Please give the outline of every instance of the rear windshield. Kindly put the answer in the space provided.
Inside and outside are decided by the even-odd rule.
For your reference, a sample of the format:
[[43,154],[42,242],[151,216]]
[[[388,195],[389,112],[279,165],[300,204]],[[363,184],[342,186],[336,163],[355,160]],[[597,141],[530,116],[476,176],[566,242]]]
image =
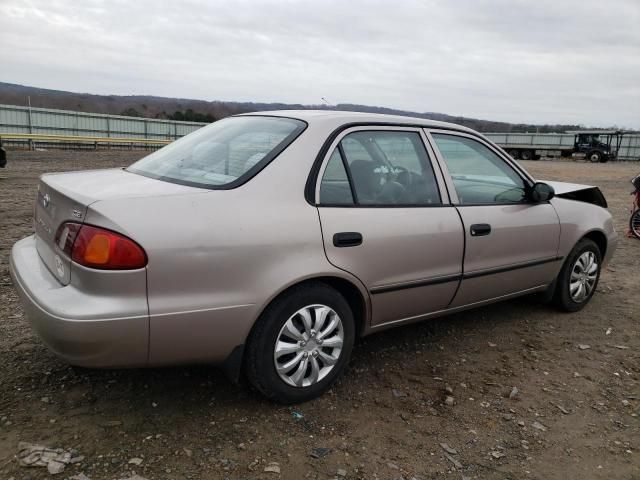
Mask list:
[[250,179],[295,139],[304,129],[307,124],[298,120],[276,117],[245,116],[224,119],[202,128],[174,142],[131,165],[127,170],[131,172],[175,183],[208,188],[232,188]]

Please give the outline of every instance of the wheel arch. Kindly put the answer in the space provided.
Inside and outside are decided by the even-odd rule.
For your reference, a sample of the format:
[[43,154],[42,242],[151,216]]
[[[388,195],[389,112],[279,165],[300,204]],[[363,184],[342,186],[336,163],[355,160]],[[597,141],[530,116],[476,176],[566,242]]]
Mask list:
[[292,290],[301,286],[313,283],[323,283],[333,288],[343,296],[349,305],[353,314],[356,332],[356,336],[362,336],[368,332],[369,320],[371,316],[371,305],[367,290],[357,279],[334,273],[323,273],[295,280],[283,286],[275,292],[260,305],[244,340],[249,338],[255,327],[258,321],[265,311],[272,303],[286,295]]
[[592,240],[598,247],[600,251],[601,255],[601,259],[604,261],[608,246],[608,242],[606,234],[600,230],[592,230],[585,233],[581,236],[577,238],[574,243],[570,246],[565,256],[559,258],[562,258],[561,266],[560,266],[556,275],[554,278],[554,285],[557,279],[557,275],[559,275],[562,268],[568,260],[569,255],[573,250],[582,240],[587,239]]
[[586,233],[580,240],[587,238],[595,242],[598,247],[600,251],[601,257],[604,259],[607,251],[608,243],[607,237],[605,233],[599,230],[593,230]]
[[233,351],[222,365],[222,369],[230,381],[238,383],[242,375],[244,361],[246,340],[250,337],[263,313],[273,302],[287,294],[294,289],[304,285],[315,283],[323,283],[333,288],[343,296],[349,305],[353,314],[357,338],[369,332],[370,306],[370,300],[364,286],[359,286],[357,280],[350,279],[336,274],[322,274],[298,280],[284,286],[270,297],[260,306],[251,326],[248,330],[244,343],[235,347]]
[[323,283],[333,288],[343,296],[349,305],[353,314],[357,336],[361,336],[366,330],[370,316],[370,301],[363,286],[357,286],[356,281],[334,274],[324,274],[301,279],[284,286],[265,302],[261,307],[253,323],[251,331],[263,313],[273,302],[287,294],[292,290],[301,286],[313,283]]
[[353,283],[345,278],[334,276],[326,276],[314,279],[311,281],[317,281],[328,284],[342,295],[348,303],[351,309],[353,315],[357,337],[362,335],[365,330],[368,323],[369,313],[368,294],[366,298],[360,289]]

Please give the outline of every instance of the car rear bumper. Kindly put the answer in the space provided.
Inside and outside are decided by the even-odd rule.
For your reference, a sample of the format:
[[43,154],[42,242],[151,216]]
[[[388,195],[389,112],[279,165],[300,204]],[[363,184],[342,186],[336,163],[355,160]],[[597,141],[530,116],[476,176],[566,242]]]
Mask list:
[[[17,242],[12,249],[10,260],[10,270],[12,279],[26,314],[33,328],[50,350],[69,364],[88,367],[142,366],[148,363],[149,322],[145,283],[124,296],[96,290],[90,287],[81,290],[73,285],[61,285],[42,262],[36,249],[35,238],[31,236]],[[129,281],[134,277],[129,273]]]

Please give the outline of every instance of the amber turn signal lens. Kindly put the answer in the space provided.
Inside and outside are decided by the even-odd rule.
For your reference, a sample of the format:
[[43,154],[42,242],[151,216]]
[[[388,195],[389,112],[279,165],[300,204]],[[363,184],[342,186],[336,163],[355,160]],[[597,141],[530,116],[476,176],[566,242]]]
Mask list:
[[146,253],[137,243],[121,234],[98,227],[69,222],[60,226],[56,241],[65,253],[69,254],[74,262],[87,267],[101,269],[119,270],[143,268],[147,263]]
[[108,263],[110,258],[110,237],[103,234],[95,234],[90,239],[85,249],[83,258],[85,262],[89,264],[104,265]]

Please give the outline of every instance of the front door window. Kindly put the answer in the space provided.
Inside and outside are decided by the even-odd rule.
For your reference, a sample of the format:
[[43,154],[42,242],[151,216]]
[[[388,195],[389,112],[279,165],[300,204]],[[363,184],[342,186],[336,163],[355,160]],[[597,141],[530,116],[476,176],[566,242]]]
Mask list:
[[486,146],[479,142],[470,138],[446,134],[431,134],[440,151],[454,184],[460,205],[479,204],[485,205],[490,204],[520,203],[526,201],[526,185],[518,173],[501,158]]

